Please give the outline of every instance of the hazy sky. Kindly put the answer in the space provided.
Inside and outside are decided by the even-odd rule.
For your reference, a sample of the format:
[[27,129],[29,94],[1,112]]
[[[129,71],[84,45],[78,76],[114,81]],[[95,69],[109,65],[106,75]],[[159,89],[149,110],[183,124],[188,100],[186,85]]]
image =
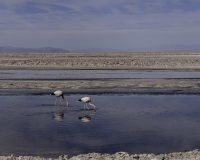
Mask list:
[[75,49],[96,48],[128,49],[146,47],[154,45],[167,44],[175,44],[200,45],[200,0],[4,0],[0,0],[0,46],[29,47],[35,48],[40,47],[53,47],[71,50]]

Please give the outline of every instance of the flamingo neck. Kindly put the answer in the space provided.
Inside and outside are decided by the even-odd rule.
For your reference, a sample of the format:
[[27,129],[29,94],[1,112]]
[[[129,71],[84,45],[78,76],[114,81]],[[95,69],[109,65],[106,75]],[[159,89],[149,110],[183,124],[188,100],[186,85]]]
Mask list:
[[94,104],[90,103],[89,104],[94,107],[95,111],[96,110],[96,106]]
[[64,97],[64,95],[62,95],[62,97],[66,102],[67,107],[68,106],[68,102]]

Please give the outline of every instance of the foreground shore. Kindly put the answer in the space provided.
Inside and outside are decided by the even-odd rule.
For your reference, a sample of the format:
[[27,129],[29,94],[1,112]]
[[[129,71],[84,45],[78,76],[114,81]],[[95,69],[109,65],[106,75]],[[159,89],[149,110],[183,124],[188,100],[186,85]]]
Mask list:
[[97,153],[81,154],[76,156],[70,157],[69,157],[66,155],[62,155],[57,158],[47,158],[36,156],[37,157],[27,156],[19,156],[17,157],[12,155],[10,156],[0,156],[0,160],[14,160],[12,159],[19,160],[49,160],[53,159],[58,160],[98,160],[199,160],[200,158],[200,151],[198,150],[192,150],[194,151],[181,152],[165,154],[156,155],[152,154],[139,154],[129,155],[128,153],[124,152],[118,152],[114,154],[110,155],[111,154],[103,154]]

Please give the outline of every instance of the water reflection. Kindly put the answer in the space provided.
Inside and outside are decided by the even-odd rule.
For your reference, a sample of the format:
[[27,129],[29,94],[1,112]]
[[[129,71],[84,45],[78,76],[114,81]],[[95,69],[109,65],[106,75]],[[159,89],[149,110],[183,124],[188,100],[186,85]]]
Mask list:
[[96,114],[96,110],[95,109],[92,113],[88,113],[89,111],[88,110],[84,110],[84,116],[79,116],[78,118],[83,122],[90,122],[91,121],[91,117]]
[[52,113],[52,118],[57,121],[62,121],[64,117],[64,115],[68,107],[69,106],[65,107],[61,106],[60,107],[56,107],[56,111]]

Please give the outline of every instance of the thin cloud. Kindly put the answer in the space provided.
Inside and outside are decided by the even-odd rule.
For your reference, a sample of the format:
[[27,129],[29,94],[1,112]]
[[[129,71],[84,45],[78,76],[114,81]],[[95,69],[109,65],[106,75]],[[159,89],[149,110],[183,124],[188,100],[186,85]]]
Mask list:
[[[6,43],[4,39],[0,39],[3,45],[12,42],[18,44],[20,42],[14,42],[10,35],[18,35],[22,30],[24,38],[22,37],[21,41],[37,42],[37,39],[42,39],[42,43],[38,41],[39,45],[45,42],[45,36],[48,43],[44,45],[52,44],[56,40],[55,44],[63,44],[61,47],[65,44],[62,42],[56,42],[60,39],[67,42],[72,46],[76,46],[75,42],[82,43],[78,46],[85,47],[83,46],[94,47],[90,44],[97,46],[106,44],[99,42],[99,38],[104,40],[107,45],[109,42],[105,40],[113,41],[113,46],[121,45],[122,41],[120,40],[116,40],[116,37],[120,37],[126,40],[131,40],[135,42],[137,38],[141,40],[141,46],[143,37],[145,42],[150,44],[146,37],[147,37],[157,34],[152,37],[156,43],[160,42],[163,37],[168,37],[169,33],[178,36],[181,34],[192,34],[196,33],[200,34],[200,17],[199,19],[200,11],[200,0],[193,1],[185,0],[106,0],[97,1],[89,0],[82,1],[76,0],[66,0],[68,1],[59,0],[55,1],[51,0],[28,0],[30,1],[22,0],[8,0],[0,3],[0,32],[7,37]],[[86,39],[89,41],[82,42],[77,39]],[[53,37],[54,41],[49,42],[49,37]],[[48,32],[49,35],[43,35],[44,31]],[[31,38],[35,38],[35,40],[29,39],[27,41],[27,36]],[[69,39],[74,39],[73,44]],[[155,39],[157,35],[158,38],[160,33],[160,38]],[[101,37],[105,35],[105,39]],[[125,41],[123,42],[132,45]],[[166,39],[162,41],[165,43]],[[133,36],[134,40],[130,37]],[[128,47],[125,43],[124,46]]]
[[37,14],[48,13],[48,10],[44,9],[40,7],[38,7],[37,3],[33,2],[28,2],[21,4],[17,5],[19,4],[15,5],[14,9],[15,7],[15,13],[18,14],[23,14],[21,15],[28,14]]

